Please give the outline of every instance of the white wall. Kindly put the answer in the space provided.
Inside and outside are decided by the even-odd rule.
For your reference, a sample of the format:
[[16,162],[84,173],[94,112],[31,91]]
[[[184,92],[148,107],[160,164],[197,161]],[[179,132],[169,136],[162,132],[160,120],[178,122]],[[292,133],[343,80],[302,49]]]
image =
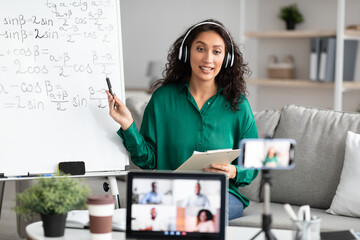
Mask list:
[[[159,60],[165,63],[168,51],[173,42],[189,27],[195,23],[208,18],[213,18],[223,22],[239,45],[240,23],[240,0],[120,0],[121,6],[124,58],[125,89],[148,88],[149,79],[146,75],[148,61]],[[296,3],[305,17],[305,22],[297,26],[297,29],[336,29],[337,0],[246,0],[246,30],[277,30],[284,29],[284,24],[277,16],[281,6]],[[268,56],[275,53],[281,58],[288,54],[292,54],[295,58],[296,67],[295,74],[297,78],[307,79],[309,68],[308,58],[309,50],[309,39],[270,39],[260,40],[252,39],[246,41],[243,50],[245,59],[253,73],[251,77],[265,77]],[[319,90],[280,88],[275,95],[274,88],[258,87],[249,87],[250,95],[249,100],[254,110],[258,111],[267,108],[277,108],[284,105],[293,103],[310,106],[331,108],[333,104],[333,90]],[[346,24],[360,24],[360,0],[346,0]],[[353,111],[360,103],[360,97],[353,93],[349,94],[345,93],[344,98],[344,110]],[[356,81],[360,81],[360,48],[359,46],[355,76]]]
[[236,41],[239,41],[239,20],[240,22],[239,9],[240,4],[238,0],[136,0],[120,0],[121,8],[122,32],[123,37],[125,88],[147,88],[149,79],[146,75],[148,61],[159,60],[165,63],[169,49],[175,40],[192,25],[200,21],[210,18],[216,19],[222,22],[232,34]]

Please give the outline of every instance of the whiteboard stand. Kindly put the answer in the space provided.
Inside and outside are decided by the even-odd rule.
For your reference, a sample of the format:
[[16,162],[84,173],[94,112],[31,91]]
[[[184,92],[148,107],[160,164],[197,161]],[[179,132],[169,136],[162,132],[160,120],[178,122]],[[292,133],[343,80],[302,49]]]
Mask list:
[[120,203],[119,192],[117,183],[116,178],[115,176],[108,176],[109,184],[110,184],[110,188],[111,192],[114,197],[115,201],[115,208],[117,208],[117,209],[121,207]]

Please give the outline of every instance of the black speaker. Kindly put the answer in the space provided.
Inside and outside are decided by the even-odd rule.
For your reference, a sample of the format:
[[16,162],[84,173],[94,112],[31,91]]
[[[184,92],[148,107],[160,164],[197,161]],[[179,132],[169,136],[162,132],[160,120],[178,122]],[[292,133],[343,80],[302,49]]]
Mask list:
[[85,173],[85,163],[82,161],[72,161],[68,162],[60,162],[58,166],[59,170],[66,174],[75,175],[84,175]]

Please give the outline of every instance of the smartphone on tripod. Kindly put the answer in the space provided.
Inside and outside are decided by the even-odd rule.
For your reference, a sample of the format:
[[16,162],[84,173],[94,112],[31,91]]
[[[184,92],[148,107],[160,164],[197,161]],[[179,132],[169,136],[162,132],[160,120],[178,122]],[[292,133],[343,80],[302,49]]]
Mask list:
[[239,145],[240,149],[240,154],[238,164],[244,168],[263,169],[289,169],[294,167],[294,151],[296,143],[294,139],[242,139]]
[[296,143],[294,139],[244,139],[239,142],[240,154],[238,160],[238,165],[248,169],[259,169],[262,173],[262,188],[264,199],[262,219],[262,229],[250,239],[252,240],[256,239],[263,232],[266,240],[275,240],[277,239],[271,231],[271,226],[272,218],[270,210],[270,202],[271,170],[276,169],[282,169],[287,170],[294,167],[294,150]]

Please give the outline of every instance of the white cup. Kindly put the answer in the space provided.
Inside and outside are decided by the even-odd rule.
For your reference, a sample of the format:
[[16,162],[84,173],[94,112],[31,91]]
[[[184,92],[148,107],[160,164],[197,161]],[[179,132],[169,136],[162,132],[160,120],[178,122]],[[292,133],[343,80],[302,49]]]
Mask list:
[[115,204],[113,197],[110,195],[104,195],[102,196],[93,196],[89,198],[87,202],[89,213],[90,223],[90,227],[89,225],[91,236],[91,240],[112,240],[112,217],[114,212]]

